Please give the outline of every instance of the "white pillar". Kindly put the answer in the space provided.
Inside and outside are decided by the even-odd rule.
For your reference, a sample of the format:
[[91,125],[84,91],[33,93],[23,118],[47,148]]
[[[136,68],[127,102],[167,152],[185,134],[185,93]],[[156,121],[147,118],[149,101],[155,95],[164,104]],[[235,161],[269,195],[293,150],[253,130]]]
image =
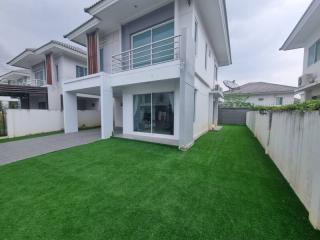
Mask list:
[[213,112],[213,124],[216,126],[214,127],[218,126],[218,122],[219,106],[219,99],[220,98],[216,97],[214,99],[213,107],[214,105]]
[[101,138],[103,139],[107,139],[111,137],[113,132],[113,106],[114,102],[113,97],[113,93],[112,88],[110,84],[110,80],[105,77],[104,77],[102,81],[101,87],[100,89],[101,95],[100,99],[101,103]]
[[65,133],[71,133],[78,132],[78,121],[77,102],[77,98],[76,93],[68,92],[64,92],[63,95],[63,100],[64,112],[63,110],[64,116],[64,129]]

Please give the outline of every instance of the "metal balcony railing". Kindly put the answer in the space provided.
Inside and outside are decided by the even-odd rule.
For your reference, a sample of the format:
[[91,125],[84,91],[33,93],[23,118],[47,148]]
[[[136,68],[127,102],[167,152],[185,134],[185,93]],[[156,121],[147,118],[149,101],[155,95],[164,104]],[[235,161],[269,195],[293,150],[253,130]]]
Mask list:
[[131,70],[145,67],[166,62],[168,62],[180,59],[181,36],[175,36],[158,41],[136,48],[126,51],[116,55],[112,56],[112,73],[117,73]]
[[38,87],[42,87],[46,85],[46,81],[41,79],[27,79],[29,80],[21,81],[11,81],[7,82],[8,85],[21,86],[25,86]]

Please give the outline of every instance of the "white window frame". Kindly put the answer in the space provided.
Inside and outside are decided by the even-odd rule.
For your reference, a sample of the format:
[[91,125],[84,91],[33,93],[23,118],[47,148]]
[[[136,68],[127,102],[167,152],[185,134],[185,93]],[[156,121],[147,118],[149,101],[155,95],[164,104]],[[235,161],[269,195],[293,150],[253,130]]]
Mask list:
[[[152,41],[152,35],[153,37],[152,32],[153,34],[152,29],[158,28],[162,26],[170,23],[174,23],[174,19],[173,19],[166,21],[159,24],[154,25],[146,29],[135,33],[130,36],[131,39],[130,44],[131,44],[130,49],[133,50],[134,50],[133,45],[133,38],[138,35],[142,34],[148,31],[151,31],[151,39],[150,46],[153,42]],[[151,66],[153,61],[152,57],[153,53],[152,55],[152,47],[150,50],[150,56]],[[132,65],[133,65],[133,63],[129,64]],[[139,46],[142,47],[144,46]]]
[[164,134],[154,133],[153,130],[153,122],[152,124],[153,118],[153,94],[157,94],[172,93],[173,95],[174,102],[173,105],[173,109],[174,119],[175,119],[175,92],[173,91],[167,91],[163,92],[157,92],[145,93],[133,94],[132,97],[132,102],[134,105],[134,96],[143,95],[150,95],[150,102],[151,112],[150,110],[151,116],[151,121],[150,132],[145,132],[135,131],[134,128],[134,112],[132,116],[133,124],[133,132],[138,133],[148,134],[153,135],[171,136],[173,136],[175,135],[175,120],[174,120],[173,125],[173,131],[174,133],[172,135],[170,134]]
[[173,19],[166,21],[159,24],[153,25],[153,26],[146,29],[138,32],[131,35],[131,50],[135,49],[133,47],[133,38],[136,36],[151,30],[151,40],[150,44],[152,44],[152,29],[161,27],[162,26],[173,22],[174,24],[174,19]]
[[77,76],[77,67],[80,67],[86,69],[86,72],[87,74],[81,77],[87,76],[88,74],[88,70],[87,66],[83,65],[76,64],[75,67],[75,71]]
[[276,99],[276,105],[279,106],[283,106],[283,102],[284,98],[283,96],[277,96]]

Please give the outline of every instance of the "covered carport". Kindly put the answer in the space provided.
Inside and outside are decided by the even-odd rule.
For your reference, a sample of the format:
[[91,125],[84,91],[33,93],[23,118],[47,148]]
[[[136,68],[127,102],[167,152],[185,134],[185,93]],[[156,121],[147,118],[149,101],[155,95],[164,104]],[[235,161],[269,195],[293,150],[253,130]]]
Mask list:
[[105,73],[101,72],[96,74],[89,75],[84,77],[63,82],[63,94],[64,116],[64,127],[65,133],[71,133],[78,132],[78,103],[77,99],[79,94],[91,95],[92,96],[100,97],[100,105],[101,127],[101,138],[105,139],[111,137],[113,133],[113,92],[111,87],[109,83],[106,79]]
[[[0,96],[4,96],[21,99],[20,100],[22,109],[30,109],[34,108],[39,109],[48,109],[48,91],[46,87],[39,87],[16,85],[0,84]],[[32,99],[41,99],[41,104],[32,104]]]

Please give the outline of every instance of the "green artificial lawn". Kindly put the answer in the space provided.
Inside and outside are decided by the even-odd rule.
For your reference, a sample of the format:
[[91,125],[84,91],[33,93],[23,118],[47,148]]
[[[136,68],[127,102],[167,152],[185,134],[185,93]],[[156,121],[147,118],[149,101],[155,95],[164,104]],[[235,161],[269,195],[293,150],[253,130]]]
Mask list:
[[197,141],[192,149],[187,152],[180,152],[176,148],[115,138],[41,156],[0,167],[0,240],[22,239],[26,240],[63,239],[87,240],[98,239],[173,239],[274,240],[309,240],[320,239],[320,233],[312,229],[307,212],[272,162],[264,153],[263,149],[246,127],[226,126],[219,132],[206,134]]

